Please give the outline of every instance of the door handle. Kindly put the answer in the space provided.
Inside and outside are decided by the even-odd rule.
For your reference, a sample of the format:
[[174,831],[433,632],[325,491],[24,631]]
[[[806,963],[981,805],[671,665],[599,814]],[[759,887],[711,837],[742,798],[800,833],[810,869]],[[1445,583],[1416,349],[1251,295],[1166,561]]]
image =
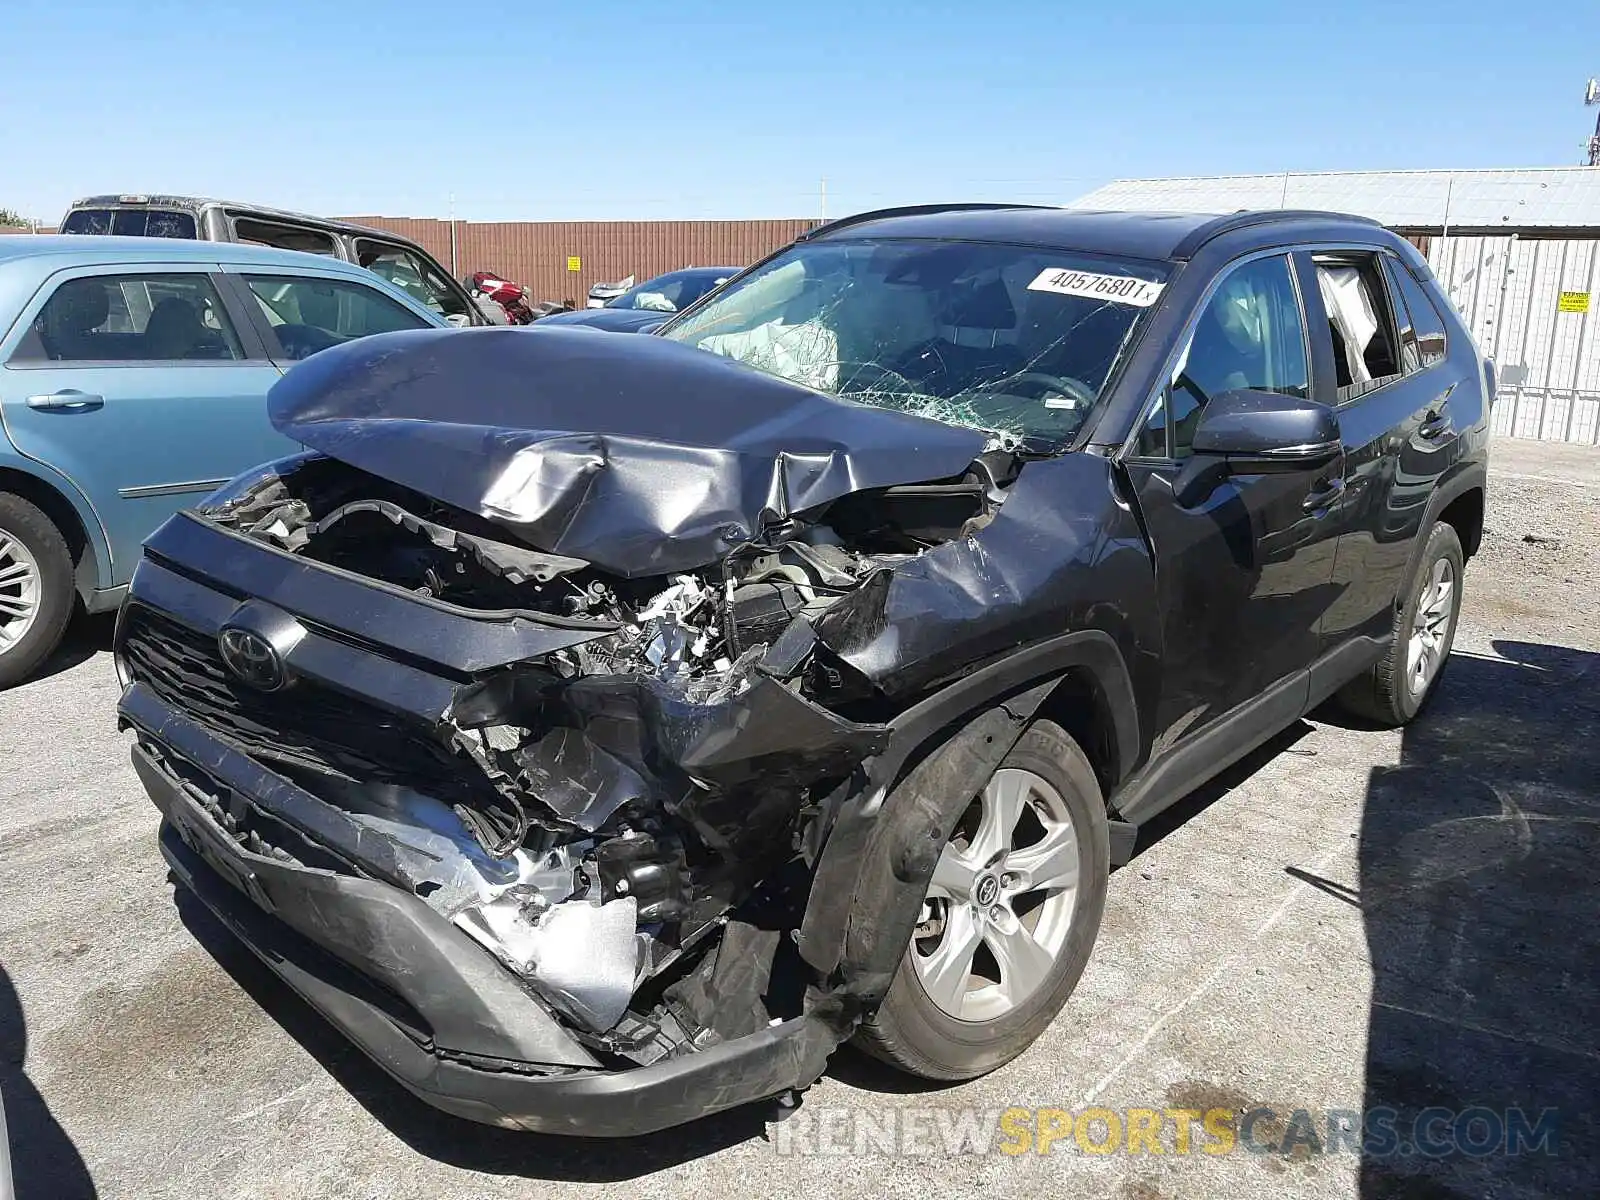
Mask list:
[[1418,429],[1418,436],[1428,440],[1435,440],[1450,429],[1451,421],[1447,395],[1429,408]]
[[1312,511],[1327,508],[1339,500],[1345,490],[1345,480],[1341,475],[1319,481],[1315,488],[1307,495],[1302,504],[1303,510]]
[[104,399],[101,395],[82,392],[74,389],[64,389],[54,393],[30,396],[26,400],[27,407],[35,409],[75,412],[99,409],[104,405]]

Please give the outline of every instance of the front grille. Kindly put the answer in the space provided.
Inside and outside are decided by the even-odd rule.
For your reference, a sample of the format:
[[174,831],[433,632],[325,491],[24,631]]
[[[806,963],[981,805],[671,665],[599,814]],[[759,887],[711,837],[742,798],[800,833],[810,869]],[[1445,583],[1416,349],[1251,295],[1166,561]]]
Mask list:
[[258,760],[329,772],[357,782],[403,784],[450,804],[495,805],[499,798],[477,765],[388,711],[303,678],[282,692],[264,693],[235,680],[224,667],[214,639],[136,603],[124,614],[122,654],[130,677],[148,686],[159,698]]

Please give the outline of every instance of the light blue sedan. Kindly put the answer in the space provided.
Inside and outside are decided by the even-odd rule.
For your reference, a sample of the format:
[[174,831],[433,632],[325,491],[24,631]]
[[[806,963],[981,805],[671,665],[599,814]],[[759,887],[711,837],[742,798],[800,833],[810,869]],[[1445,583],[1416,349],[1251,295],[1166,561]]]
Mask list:
[[143,540],[170,515],[252,465],[290,453],[297,447],[272,429],[266,414],[265,393],[296,361],[331,345],[369,334],[442,325],[442,319],[372,273],[337,260],[265,247],[162,239],[0,236],[0,688],[29,676],[58,644],[76,606],[94,613],[115,608],[124,594]]

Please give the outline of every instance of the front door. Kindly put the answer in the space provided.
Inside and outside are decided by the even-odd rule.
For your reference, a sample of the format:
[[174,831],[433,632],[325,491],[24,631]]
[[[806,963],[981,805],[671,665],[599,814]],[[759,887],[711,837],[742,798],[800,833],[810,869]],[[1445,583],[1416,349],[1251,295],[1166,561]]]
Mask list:
[[178,265],[107,267],[64,271],[48,280],[0,350],[0,414],[15,449],[68,475],[93,504],[111,547],[114,584],[127,582],[141,543],[165,518],[249,467],[294,451],[299,447],[272,429],[266,413],[265,393],[281,376],[252,328],[241,331],[220,300],[214,280],[204,266]]
[[1153,547],[1158,599],[1163,619],[1163,688],[1153,732],[1152,758],[1282,684],[1281,706],[1298,708],[1294,688],[1304,695],[1303,672],[1319,653],[1321,621],[1331,600],[1337,502],[1343,479],[1340,461],[1312,470],[1243,475],[1202,470],[1192,451],[1193,432],[1208,401],[1222,392],[1242,388],[1310,397],[1312,384],[1305,312],[1288,256],[1276,255],[1249,259],[1230,268],[1207,298],[1167,381],[1124,463]]

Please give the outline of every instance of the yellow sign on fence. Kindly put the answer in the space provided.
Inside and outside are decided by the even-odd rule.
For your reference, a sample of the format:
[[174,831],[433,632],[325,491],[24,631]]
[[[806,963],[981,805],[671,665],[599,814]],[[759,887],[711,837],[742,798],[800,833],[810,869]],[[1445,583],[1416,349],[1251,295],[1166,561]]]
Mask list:
[[581,256],[568,256],[566,261],[567,263],[567,271],[573,273],[581,272],[582,269]]
[[1561,291],[1558,298],[1558,312],[1587,313],[1590,309],[1591,292],[1566,291]]

